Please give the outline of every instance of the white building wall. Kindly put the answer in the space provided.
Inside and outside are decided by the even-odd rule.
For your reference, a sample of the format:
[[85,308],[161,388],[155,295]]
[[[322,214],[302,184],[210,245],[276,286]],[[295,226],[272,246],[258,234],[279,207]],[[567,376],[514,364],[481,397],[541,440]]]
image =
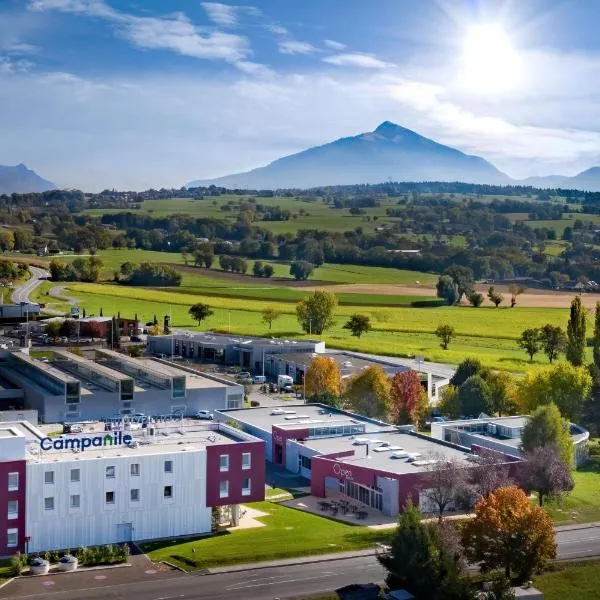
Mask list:
[[[124,542],[130,530],[132,541],[211,532],[211,509],[206,506],[206,453],[197,451],[144,455],[127,454],[124,449],[124,456],[95,458],[91,450],[88,456],[68,461],[27,463],[27,478],[26,533],[31,539],[28,548],[29,552]],[[71,482],[71,469],[80,468],[80,479],[78,483]],[[165,485],[173,485],[173,499],[164,499]],[[164,460],[173,460],[173,473],[164,473]],[[80,508],[71,508],[71,495],[80,495]],[[54,471],[54,484],[45,483],[45,471]],[[109,490],[115,492],[114,505],[106,504],[106,494]],[[134,462],[140,465],[140,476],[131,476],[131,466]],[[139,502],[131,502],[130,489],[139,489]],[[54,497],[54,510],[45,510],[46,497]],[[115,466],[115,478],[106,478],[106,466]]]

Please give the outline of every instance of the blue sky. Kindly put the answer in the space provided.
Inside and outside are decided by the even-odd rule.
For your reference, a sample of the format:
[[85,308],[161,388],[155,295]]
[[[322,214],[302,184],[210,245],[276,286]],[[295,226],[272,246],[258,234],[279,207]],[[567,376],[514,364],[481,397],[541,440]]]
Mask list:
[[374,129],[382,120],[391,120],[447,144],[484,157],[512,176],[571,174],[600,163],[600,42],[596,28],[600,14],[600,1],[560,0],[251,0],[222,3],[179,0],[0,0],[0,164],[25,163],[62,187],[139,189],[183,185],[189,180],[222,175],[259,166],[284,155],[340,137]]

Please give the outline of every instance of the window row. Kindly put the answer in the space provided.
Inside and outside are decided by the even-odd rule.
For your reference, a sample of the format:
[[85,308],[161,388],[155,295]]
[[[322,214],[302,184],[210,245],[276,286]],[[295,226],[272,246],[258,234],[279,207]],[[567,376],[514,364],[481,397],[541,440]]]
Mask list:
[[[227,454],[220,455],[219,464],[220,472],[229,472],[229,455]],[[242,453],[242,470],[249,470],[251,467],[251,453]]]
[[[70,470],[70,482],[80,482],[81,478],[81,470],[78,468],[74,468]],[[44,471],[44,483],[50,485],[55,483],[55,471]],[[116,466],[110,465],[105,468],[105,479],[114,479],[116,476]],[[139,477],[141,473],[140,464],[138,463],[132,463],[130,466],[130,475],[133,477]],[[163,469],[165,473],[173,473],[173,461],[169,460],[164,461]],[[18,473],[9,475],[17,475],[16,485],[18,486]],[[9,491],[11,491],[10,482],[10,477],[9,480]]]
[[[220,483],[219,494],[220,498],[228,498],[230,494],[230,488],[228,480],[221,480]],[[251,493],[251,478],[244,478],[242,482],[242,487],[241,492],[242,496],[249,496]]]
[[[133,488],[129,490],[129,498],[130,502],[140,502],[141,497],[139,488]],[[69,504],[71,508],[80,508],[81,504],[81,496],[78,494],[72,494],[70,497]],[[44,497],[44,510],[51,511],[55,509],[55,497]],[[114,505],[116,500],[116,491],[107,491],[105,494],[105,504],[110,505]],[[163,487],[163,499],[172,499],[174,496],[173,485],[168,485]]]

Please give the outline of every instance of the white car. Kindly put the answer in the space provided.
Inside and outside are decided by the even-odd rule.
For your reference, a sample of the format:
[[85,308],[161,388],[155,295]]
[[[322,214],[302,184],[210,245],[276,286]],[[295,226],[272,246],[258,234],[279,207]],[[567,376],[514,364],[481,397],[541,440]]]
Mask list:
[[209,420],[213,420],[214,418],[213,414],[210,411],[206,410],[199,410],[194,414],[194,418],[196,419]]
[[271,412],[272,415],[279,415],[286,414],[286,410],[282,408],[273,408]]

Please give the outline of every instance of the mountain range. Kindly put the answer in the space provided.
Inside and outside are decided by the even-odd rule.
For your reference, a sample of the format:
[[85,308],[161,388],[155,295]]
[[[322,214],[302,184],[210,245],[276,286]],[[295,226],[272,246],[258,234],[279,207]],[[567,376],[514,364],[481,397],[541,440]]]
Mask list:
[[441,181],[507,185],[526,185],[543,188],[567,188],[600,191],[600,167],[594,167],[573,177],[561,176],[533,177],[523,180],[515,180],[500,171],[488,161],[480,157],[466,154],[448,146],[443,145],[386,120],[373,131],[350,137],[346,137],[281,158],[263,167],[244,172],[211,179],[188,182],[187,187],[195,187],[213,185],[234,189],[308,188],[329,185],[345,185],[394,181]]
[[51,182],[41,177],[32,170],[28,169],[25,165],[21,164],[15,166],[4,166],[0,165],[0,194],[41,192],[57,188],[57,186]]

